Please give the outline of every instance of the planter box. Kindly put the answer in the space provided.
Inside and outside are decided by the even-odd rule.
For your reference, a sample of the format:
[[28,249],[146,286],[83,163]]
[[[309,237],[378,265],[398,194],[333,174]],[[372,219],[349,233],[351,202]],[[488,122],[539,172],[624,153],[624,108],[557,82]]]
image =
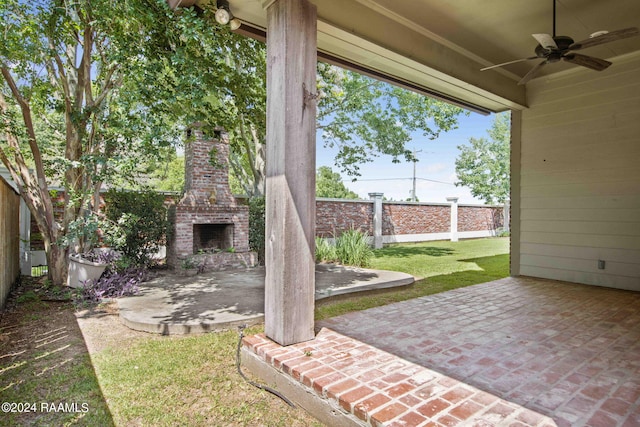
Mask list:
[[105,270],[108,264],[98,263],[86,260],[77,255],[70,255],[69,269],[68,270],[67,286],[74,288],[83,288],[86,281],[99,279],[102,274]]

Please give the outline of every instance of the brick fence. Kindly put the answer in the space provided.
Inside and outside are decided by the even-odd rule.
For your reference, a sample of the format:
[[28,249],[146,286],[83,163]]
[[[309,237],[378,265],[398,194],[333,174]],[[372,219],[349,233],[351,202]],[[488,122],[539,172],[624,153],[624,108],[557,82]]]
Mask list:
[[[381,204],[381,217],[380,231],[381,243],[385,243],[457,239],[495,236],[497,232],[504,227],[504,208],[500,206],[458,204],[456,199],[450,203],[390,202],[381,200],[381,195],[370,200],[316,199],[316,236],[333,238],[350,229],[358,229],[372,236],[376,236],[376,226],[374,218],[376,202]],[[452,229],[454,212],[457,213],[457,220]]]

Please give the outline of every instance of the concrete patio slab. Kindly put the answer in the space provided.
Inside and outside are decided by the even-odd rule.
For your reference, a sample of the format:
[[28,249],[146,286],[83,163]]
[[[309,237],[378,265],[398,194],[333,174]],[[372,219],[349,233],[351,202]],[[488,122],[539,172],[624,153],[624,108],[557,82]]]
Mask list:
[[[227,329],[243,324],[251,325],[264,321],[264,267],[222,271],[202,274],[190,277],[169,275],[158,278],[143,284],[140,295],[117,299],[120,319],[127,326],[135,330],[163,334],[185,334]],[[414,277],[404,273],[339,266],[330,264],[321,264],[316,267],[316,300],[342,294],[409,285],[414,282]]]

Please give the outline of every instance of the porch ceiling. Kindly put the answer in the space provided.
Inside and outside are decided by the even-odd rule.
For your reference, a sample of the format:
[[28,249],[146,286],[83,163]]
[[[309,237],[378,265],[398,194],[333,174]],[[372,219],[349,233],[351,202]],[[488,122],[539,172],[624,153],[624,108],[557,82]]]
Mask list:
[[[315,0],[318,10],[318,50],[322,53],[390,77],[394,80],[408,83],[415,87],[444,94],[449,97],[492,111],[500,111],[511,108],[520,109],[526,106],[525,87],[516,84],[538,61],[529,61],[483,72],[479,68],[494,64],[531,56],[537,43],[530,35],[534,33],[552,33],[552,1],[510,0],[458,0],[454,2],[433,0]],[[602,30],[614,30],[640,25],[640,3],[636,0],[557,0],[557,35],[570,35],[576,41],[588,38],[590,34]],[[266,7],[274,0],[230,0],[231,11],[248,26],[261,30],[266,30]],[[586,49],[585,54],[610,60],[615,65],[615,57],[640,51],[640,36]],[[544,68],[537,78],[544,78],[579,66],[562,62]]]

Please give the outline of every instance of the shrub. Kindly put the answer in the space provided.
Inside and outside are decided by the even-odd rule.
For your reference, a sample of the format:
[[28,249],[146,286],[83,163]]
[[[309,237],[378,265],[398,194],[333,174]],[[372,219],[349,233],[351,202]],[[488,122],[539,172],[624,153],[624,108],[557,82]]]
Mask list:
[[365,267],[369,266],[373,253],[369,243],[367,234],[357,230],[348,230],[335,239],[335,243],[331,243],[328,239],[316,237],[316,250],[315,254],[316,262],[336,262],[345,265],[360,267]]
[[510,231],[504,228],[498,228],[496,231],[496,237],[509,237],[510,235]]
[[265,256],[265,197],[252,197],[249,201],[249,245],[251,250],[257,252],[259,263],[263,265]]
[[327,238],[315,237],[315,256],[316,262],[337,262],[336,247]]
[[367,234],[354,229],[343,232],[337,239],[336,237],[335,246],[336,256],[341,264],[360,267],[369,267],[373,252],[369,243]]
[[164,205],[164,200],[163,196],[152,191],[135,192],[131,191],[119,191],[111,188],[105,195],[105,213],[108,219],[117,223],[124,232],[125,236],[123,243],[114,249],[121,250],[125,257],[131,260],[135,265],[150,265],[152,255],[158,251],[160,245],[165,244],[165,234],[167,227],[167,211]]

